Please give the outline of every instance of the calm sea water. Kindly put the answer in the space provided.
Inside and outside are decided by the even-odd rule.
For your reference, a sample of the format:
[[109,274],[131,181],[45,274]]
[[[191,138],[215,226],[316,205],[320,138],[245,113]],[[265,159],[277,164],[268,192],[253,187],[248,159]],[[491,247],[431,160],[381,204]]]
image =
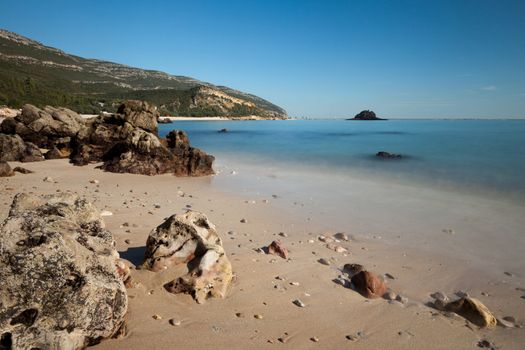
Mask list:
[[[404,120],[372,121],[317,120],[313,121],[183,121],[159,126],[162,137],[169,131],[176,128],[185,130],[188,134],[192,145],[216,156],[218,164],[247,164],[284,170],[293,168],[308,172],[354,176],[364,176],[386,180],[477,192],[505,197],[512,200],[525,201],[525,120]],[[379,151],[403,154],[403,159],[383,160],[374,156]],[[221,128],[227,128],[229,133],[217,133]]]

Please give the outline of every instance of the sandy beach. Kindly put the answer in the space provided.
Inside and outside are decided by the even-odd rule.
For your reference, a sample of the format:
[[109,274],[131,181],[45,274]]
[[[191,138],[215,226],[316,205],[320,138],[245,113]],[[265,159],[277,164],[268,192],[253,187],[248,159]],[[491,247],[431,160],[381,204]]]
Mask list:
[[[337,205],[344,208],[345,216],[316,205],[315,200],[301,202],[285,193],[255,192],[219,164],[217,176],[194,178],[179,178],[168,175],[149,177],[138,175],[105,173],[91,165],[80,167],[71,166],[66,159],[34,163],[11,163],[35,171],[29,174],[0,179],[0,215],[6,218],[13,195],[20,192],[47,194],[63,191],[78,193],[94,203],[98,209],[111,211],[114,215],[105,217],[107,227],[114,235],[121,257],[138,266],[142,261],[147,234],[168,216],[191,209],[205,213],[217,228],[234,269],[235,279],[227,298],[209,300],[203,305],[198,304],[188,295],[167,293],[163,287],[166,282],[187,272],[185,267],[155,273],[144,270],[132,270],[135,287],[129,289],[128,335],[123,339],[104,341],[93,349],[169,349],[174,347],[202,349],[211,347],[243,349],[282,346],[295,349],[476,349],[480,341],[487,340],[500,349],[521,349],[525,341],[525,332],[522,328],[481,330],[457,316],[446,315],[428,306],[431,292],[441,291],[451,297],[460,290],[482,301],[499,318],[512,315],[520,326],[525,318],[525,279],[522,273],[524,265],[520,252],[525,243],[521,230],[525,225],[522,208],[486,199],[356,179],[348,184],[352,200]],[[393,291],[405,298],[404,303],[379,299],[369,300],[334,281],[345,263],[358,263],[384,277]],[[329,249],[318,238],[343,231],[351,238],[339,243],[349,252],[339,253]],[[279,238],[290,251],[290,260],[256,251]],[[295,299],[301,300],[306,307],[293,305]],[[330,262],[329,266],[318,263],[322,257]],[[51,177],[54,182],[43,182],[44,177]]]

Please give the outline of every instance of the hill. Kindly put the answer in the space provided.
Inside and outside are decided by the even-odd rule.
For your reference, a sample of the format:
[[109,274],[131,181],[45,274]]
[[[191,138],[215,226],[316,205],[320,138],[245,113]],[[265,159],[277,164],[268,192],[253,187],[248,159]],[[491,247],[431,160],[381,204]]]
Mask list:
[[218,86],[188,77],[171,75],[163,72],[136,68],[116,63],[94,59],[88,59],[68,54],[60,50],[8,31],[0,29],[0,103],[17,109],[27,102],[41,107],[47,105],[68,107],[81,113],[98,113],[102,111],[115,111],[121,101],[128,99],[139,99],[148,101],[159,106],[162,115],[204,117],[211,116],[240,117],[253,116],[269,119],[287,119],[285,110],[257,96],[222,86]]

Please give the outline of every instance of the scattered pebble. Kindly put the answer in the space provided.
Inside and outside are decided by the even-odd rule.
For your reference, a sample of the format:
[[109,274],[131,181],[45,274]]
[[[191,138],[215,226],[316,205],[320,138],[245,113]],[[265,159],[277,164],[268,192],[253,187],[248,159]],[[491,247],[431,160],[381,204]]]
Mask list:
[[295,281],[289,283],[291,284],[289,285],[298,286],[301,284],[299,282]]
[[43,182],[54,182],[53,178],[49,177],[45,177],[43,180]]
[[114,214],[110,211],[105,210],[101,212],[100,215],[103,216],[111,216]]
[[514,328],[515,326],[515,324],[514,323],[507,320],[501,318],[497,318],[497,324],[504,328]]
[[88,181],[92,184],[99,184],[99,180],[94,179],[92,180]]
[[438,291],[439,292],[432,293],[430,296],[433,298],[442,302],[446,302],[450,299],[443,293]]
[[175,326],[179,326],[181,325],[181,321],[179,320],[173,319],[171,319],[168,321],[170,325]]
[[483,348],[494,350],[496,350],[497,349],[495,345],[494,345],[489,341],[485,339],[478,342],[478,347]]
[[234,315],[236,315],[236,317],[240,318],[244,318],[244,314],[240,312],[238,312]]
[[131,244],[131,240],[130,239],[126,239],[123,241],[127,244]]
[[279,236],[284,237],[288,237],[288,235],[286,233],[282,232],[281,233],[280,231]]
[[393,291],[388,291],[382,296],[387,300],[391,300],[389,301],[396,300],[397,296]]
[[332,236],[336,239],[343,241],[347,241],[349,240],[348,236],[344,233],[342,232],[340,232],[335,234]]
[[395,278],[392,274],[388,273],[385,273],[385,277],[390,279],[395,280]]
[[156,314],[155,314],[151,317],[156,320],[161,320],[162,318],[160,315]]
[[242,223],[247,223],[247,220],[244,218],[243,218],[239,221]]
[[408,298],[405,297],[401,295],[397,295],[395,300],[403,304],[407,304],[408,302]]
[[310,340],[313,342],[319,342],[319,338],[318,338],[314,336],[315,337],[311,337]]
[[255,314],[254,317],[254,318],[259,319],[263,319],[263,315],[259,314]]
[[512,277],[515,275],[513,273],[505,271],[504,274],[508,276]]
[[329,266],[330,264],[330,263],[327,259],[323,258],[322,258],[318,260],[319,263],[325,265]]
[[300,299],[297,299],[292,302],[297,306],[302,308],[306,306]]

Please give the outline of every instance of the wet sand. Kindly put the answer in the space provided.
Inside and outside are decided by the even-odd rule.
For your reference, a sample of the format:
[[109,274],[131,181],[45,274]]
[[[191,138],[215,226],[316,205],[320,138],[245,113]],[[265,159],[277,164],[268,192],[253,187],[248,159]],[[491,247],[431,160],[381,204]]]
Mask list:
[[[233,266],[236,277],[228,298],[199,305],[188,295],[174,295],[164,291],[163,284],[186,272],[186,267],[156,273],[134,269],[132,276],[137,286],[128,290],[130,303],[128,318],[129,332],[125,339],[104,341],[93,349],[126,349],[217,348],[254,349],[284,346],[295,349],[477,349],[479,340],[486,339],[501,349],[521,349],[525,341],[525,329],[506,329],[480,330],[460,317],[448,317],[427,306],[432,292],[441,291],[452,297],[455,291],[465,291],[488,306],[497,317],[514,316],[521,325],[525,319],[525,284],[525,259],[519,254],[525,247],[523,208],[500,201],[431,190],[354,179],[335,194],[317,189],[307,194],[298,194],[263,180],[260,191],[241,177],[255,174],[232,174],[225,167],[216,177],[196,178],[178,178],[168,175],[152,177],[124,174],[105,173],[91,166],[75,167],[62,160],[18,164],[36,173],[0,179],[0,217],[6,217],[13,195],[19,192],[52,193],[59,191],[73,191],[94,202],[99,210],[110,210],[114,215],[105,217],[107,228],[113,233],[121,256],[137,265],[141,263],[147,234],[170,215],[190,209],[204,212],[217,227]],[[407,298],[408,303],[390,302],[383,299],[367,300],[354,291],[335,282],[344,263],[359,263],[380,275],[389,274],[396,279],[385,278],[393,291]],[[278,238],[290,249],[290,261],[255,251]],[[351,239],[338,244],[348,249],[348,253],[336,253],[317,238],[321,235],[327,236],[344,231]],[[296,299],[303,300],[305,307],[301,308],[291,303]],[[319,264],[320,257],[329,260],[330,266]],[[178,326],[170,325],[170,318],[181,322]],[[341,199],[336,204],[328,201],[332,197]],[[54,182],[43,182],[46,176],[53,178]]]

